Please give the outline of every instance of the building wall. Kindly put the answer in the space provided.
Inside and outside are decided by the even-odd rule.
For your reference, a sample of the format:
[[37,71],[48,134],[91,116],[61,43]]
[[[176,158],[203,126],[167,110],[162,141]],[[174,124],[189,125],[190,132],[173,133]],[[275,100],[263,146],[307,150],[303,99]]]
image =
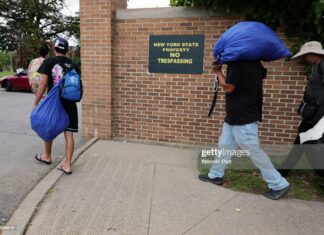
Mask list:
[[82,131],[83,135],[86,139],[97,136],[103,139],[110,139],[112,135],[112,84],[112,33],[113,26],[114,10],[126,6],[126,0],[80,0],[80,7],[81,47],[82,76],[84,87],[84,94],[82,104]]
[[[233,16],[218,14],[209,11],[184,8],[173,8],[129,10],[117,10],[116,16],[110,14],[108,10],[103,12],[103,16],[108,16],[112,21],[104,17],[99,17],[85,2],[94,3],[103,1],[90,1],[80,0],[86,5],[81,12],[81,25],[82,71],[85,78],[86,93],[83,103],[83,127],[84,135],[88,138],[94,135],[96,129],[101,138],[108,139],[112,136],[121,139],[129,139],[138,141],[196,145],[207,145],[216,143],[220,134],[224,116],[224,93],[220,91],[218,102],[213,116],[209,119],[207,116],[213,95],[213,82],[215,78],[210,66],[213,61],[211,47],[224,31],[229,27],[243,19],[239,16]],[[265,144],[282,144],[291,143],[295,136],[300,118],[295,114],[306,82],[304,68],[294,63],[281,60],[271,63],[264,63],[268,70],[268,77],[265,81],[264,88],[264,119],[260,127],[261,142]],[[183,34],[205,34],[204,74],[200,75],[186,74],[148,74],[148,63],[149,35],[180,35]],[[108,31],[102,34],[101,27]],[[106,78],[111,76],[112,80]]]

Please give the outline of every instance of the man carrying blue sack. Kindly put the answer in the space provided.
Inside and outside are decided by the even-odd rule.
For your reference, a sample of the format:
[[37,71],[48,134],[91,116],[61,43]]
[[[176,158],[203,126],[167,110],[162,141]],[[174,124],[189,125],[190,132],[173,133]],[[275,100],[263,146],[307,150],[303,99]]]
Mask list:
[[226,79],[221,70],[222,66],[214,62],[213,69],[217,75],[219,83],[226,93],[226,116],[222,131],[218,145],[220,152],[215,158],[214,164],[210,170],[208,175],[200,175],[199,179],[203,181],[212,183],[221,186],[224,182],[224,173],[226,164],[230,162],[233,153],[239,148],[245,151],[255,165],[260,169],[263,179],[267,183],[270,190],[263,195],[269,198],[275,200],[282,198],[289,192],[290,188],[289,184],[274,167],[268,156],[260,147],[258,133],[258,125],[262,118],[263,92],[263,80],[266,76],[267,71],[262,65],[260,61],[238,61],[228,63],[227,74]]
[[[41,80],[38,91],[37,91],[33,109],[38,105],[46,90],[50,91],[55,85],[57,85],[64,75],[64,71],[73,68],[80,74],[80,69],[70,59],[66,57],[69,47],[68,41],[63,38],[57,38],[54,43],[55,56],[47,58],[40,67],[37,72],[41,74]],[[78,131],[78,114],[77,107],[76,103],[68,100],[61,99],[61,102],[69,118],[69,124],[67,128],[64,132],[64,135],[66,143],[66,156],[64,164],[58,167],[58,169],[69,175],[72,174],[72,169],[71,165],[74,148],[74,138],[73,133]],[[38,154],[35,156],[36,160],[46,164],[52,164],[52,158],[51,154],[53,141],[45,142],[45,154]]]

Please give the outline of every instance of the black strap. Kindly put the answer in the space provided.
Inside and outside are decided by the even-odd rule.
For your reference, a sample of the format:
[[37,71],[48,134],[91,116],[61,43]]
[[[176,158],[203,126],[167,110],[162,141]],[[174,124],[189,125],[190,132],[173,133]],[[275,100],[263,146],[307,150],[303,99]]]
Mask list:
[[324,60],[323,60],[319,63],[318,68],[318,73],[322,76],[324,72],[322,68],[324,67]]
[[69,70],[65,65],[64,63],[60,62],[60,66],[61,66],[63,70],[62,79],[63,79]]
[[213,99],[208,115],[209,118],[212,114],[216,105],[218,92],[218,79],[216,78],[214,82],[214,95]]
[[318,71],[319,75],[323,76],[320,78],[322,78],[322,82],[324,82],[324,70],[323,72],[324,64],[324,60],[320,60],[322,61],[318,64]]
[[[56,57],[58,60],[60,66],[62,67],[63,71],[62,78],[64,78],[66,74],[71,68],[69,68],[65,65],[64,61],[61,61],[63,60],[59,57]],[[71,66],[73,67],[72,64]]]

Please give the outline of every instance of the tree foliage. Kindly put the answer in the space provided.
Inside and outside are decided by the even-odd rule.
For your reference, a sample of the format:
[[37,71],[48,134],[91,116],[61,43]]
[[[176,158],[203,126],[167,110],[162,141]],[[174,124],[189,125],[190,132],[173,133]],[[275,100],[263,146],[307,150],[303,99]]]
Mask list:
[[0,51],[0,73],[3,70],[9,70],[10,68],[10,58],[8,54],[8,53]]
[[61,33],[67,33],[69,36],[74,35],[79,38],[79,16],[64,16],[62,12],[65,0],[0,0],[0,49],[2,50],[11,51],[16,50],[20,61],[20,66],[25,67],[28,59],[36,56],[41,42],[51,39]]
[[244,1],[240,0],[170,0],[171,6],[203,6],[216,11],[224,10],[228,13],[237,13],[244,14],[247,20],[255,20],[263,22],[276,30],[279,26],[283,28],[288,38],[298,38],[296,46],[298,46],[304,42],[314,40],[324,42],[324,0],[248,0]]

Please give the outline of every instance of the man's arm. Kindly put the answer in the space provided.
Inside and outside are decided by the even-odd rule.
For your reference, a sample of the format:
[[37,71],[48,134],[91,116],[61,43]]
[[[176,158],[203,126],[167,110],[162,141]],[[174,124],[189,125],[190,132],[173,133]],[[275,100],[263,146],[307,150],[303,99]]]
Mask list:
[[33,109],[37,106],[44,94],[48,85],[48,75],[44,74],[41,74],[41,78],[37,93],[36,94],[35,100],[34,102]]
[[226,83],[226,80],[224,75],[221,70],[220,70],[216,71],[216,72],[220,86],[222,87],[225,92],[229,94],[229,93],[233,93],[235,91],[236,87],[235,85]]

